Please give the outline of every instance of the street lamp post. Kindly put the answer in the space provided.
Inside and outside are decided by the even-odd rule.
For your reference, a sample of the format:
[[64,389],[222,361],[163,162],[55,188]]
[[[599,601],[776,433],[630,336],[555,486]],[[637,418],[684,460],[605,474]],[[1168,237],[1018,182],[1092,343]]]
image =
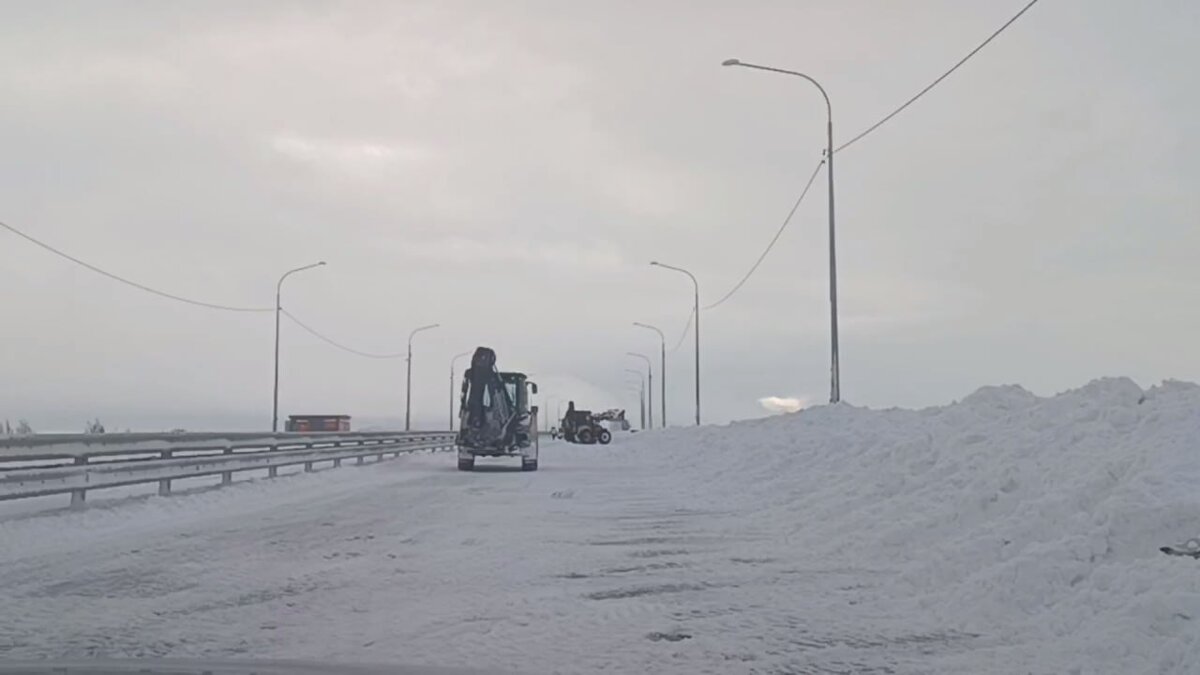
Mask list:
[[653,430],[653,399],[652,362],[648,357],[642,354],[628,351],[626,355],[642,359],[647,364],[647,389],[648,411],[647,417],[649,428]]
[[[552,402],[556,403],[560,400],[558,396],[546,396],[543,402],[543,423],[548,431],[552,426],[549,419],[549,412]],[[556,419],[555,424],[559,421]]]
[[660,355],[661,359],[660,372],[660,428],[666,428],[666,399],[665,395],[666,389],[665,383],[666,377],[666,363],[665,336],[662,330],[652,325],[637,322],[633,322],[634,326],[640,327],[655,331],[660,336]]
[[281,290],[284,280],[292,274],[313,268],[326,265],[324,260],[319,262],[289,270],[280,277],[277,284],[275,315],[274,356],[273,412],[272,417],[272,432],[277,434],[278,430],[279,371],[280,357],[280,321],[282,309],[281,298]]
[[429,324],[431,325],[422,326],[413,330],[408,337],[407,350],[406,399],[405,424],[405,431],[410,430],[411,414],[411,384],[412,362],[412,344],[413,338],[417,333],[439,327],[440,324]]
[[698,427],[701,423],[701,404],[700,363],[700,312],[698,282],[692,273],[684,269],[655,261],[651,261],[651,265],[656,266],[686,274],[692,280],[694,287],[694,301],[695,361],[695,423]]
[[639,421],[641,429],[646,430],[646,389],[645,382],[642,378],[642,371],[634,369],[626,369],[626,372],[632,373],[638,376],[639,405],[640,417]]
[[454,429],[454,406],[456,395],[455,365],[458,359],[471,355],[473,352],[464,352],[454,356],[451,361],[450,372],[450,397],[449,428],[452,432]]
[[829,272],[830,278],[831,340],[831,384],[830,403],[840,402],[840,376],[839,353],[835,232],[834,156],[832,110],[830,100],[824,88],[812,77],[799,72],[742,62],[737,59],[729,59],[723,62],[722,66],[736,66],[785,74],[803,78],[815,86],[824,98],[827,108],[827,147],[825,151],[826,168],[828,181]]

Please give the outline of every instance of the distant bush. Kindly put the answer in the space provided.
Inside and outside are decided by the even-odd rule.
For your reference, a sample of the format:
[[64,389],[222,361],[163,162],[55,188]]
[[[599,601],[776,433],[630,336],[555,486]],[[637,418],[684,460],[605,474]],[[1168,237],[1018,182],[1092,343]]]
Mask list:
[[27,436],[35,433],[28,421],[24,419],[20,419],[15,429],[7,419],[0,427],[0,437]]

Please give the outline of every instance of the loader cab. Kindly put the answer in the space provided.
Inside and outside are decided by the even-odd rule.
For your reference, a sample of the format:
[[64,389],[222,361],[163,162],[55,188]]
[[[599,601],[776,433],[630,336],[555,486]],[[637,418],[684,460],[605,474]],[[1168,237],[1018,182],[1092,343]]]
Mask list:
[[518,413],[531,413],[530,394],[537,394],[537,384],[528,380],[524,373],[514,372],[500,372],[499,376],[504,386],[509,399],[513,404]]

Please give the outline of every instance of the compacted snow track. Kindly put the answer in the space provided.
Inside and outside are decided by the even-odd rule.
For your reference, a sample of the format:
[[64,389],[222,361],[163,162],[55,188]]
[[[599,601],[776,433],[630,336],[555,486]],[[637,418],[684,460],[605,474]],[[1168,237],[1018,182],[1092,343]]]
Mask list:
[[84,510],[0,519],[0,658],[169,656],[244,657],[459,666],[520,672],[853,673],[1188,673],[1200,659],[1200,563],[1158,554],[1156,546],[1200,534],[1200,387],[1173,383],[1144,392],[1127,380],[1104,380],[1054,398],[1039,399],[1016,387],[987,388],[951,406],[918,411],[869,411],[845,405],[734,425],[619,436],[609,448],[544,444],[540,472],[521,473],[508,461],[460,474],[451,453],[432,454],[179,496],[130,500]]

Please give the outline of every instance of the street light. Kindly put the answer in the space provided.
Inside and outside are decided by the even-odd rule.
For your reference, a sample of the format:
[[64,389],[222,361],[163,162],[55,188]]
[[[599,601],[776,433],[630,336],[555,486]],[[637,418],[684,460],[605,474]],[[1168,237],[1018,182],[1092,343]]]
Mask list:
[[413,330],[408,337],[407,350],[406,400],[405,423],[405,431],[410,430],[411,408],[411,383],[412,361],[412,344],[413,338],[417,333],[439,327],[440,324],[429,324],[431,325],[422,326]]
[[628,372],[638,376],[639,398],[640,420],[640,425],[643,430],[646,429],[646,391],[645,382],[642,378],[643,373],[639,370],[635,369],[624,369]]
[[[560,397],[556,396],[546,396],[543,400],[543,423],[547,429],[550,429],[552,425],[550,424],[549,417],[549,410],[552,404],[560,402]],[[556,418],[555,424],[557,424],[559,418]]]
[[827,145],[825,156],[828,181],[829,272],[830,276],[831,338],[831,386],[830,403],[840,402],[840,377],[839,354],[835,228],[834,168],[833,159],[834,154],[833,137],[832,110],[830,100],[824,88],[813,78],[803,73],[771,67],[741,62],[737,59],[728,59],[721,64],[725,66],[737,66],[791,75],[805,79],[817,87],[824,99],[827,107]]
[[642,354],[633,352],[627,352],[627,355],[644,360],[647,366],[647,386],[648,414],[647,416],[649,428],[653,430],[653,394],[652,371],[652,362],[648,357]]
[[456,387],[455,370],[455,365],[458,359],[463,357],[470,356],[473,352],[464,352],[454,356],[451,361],[450,372],[450,410],[449,417],[450,423],[449,428],[452,432],[454,429],[454,407]]
[[695,363],[695,425],[701,425],[700,378],[700,312],[698,282],[692,273],[684,269],[655,261],[651,261],[651,265],[656,266],[686,274],[692,280],[694,287],[694,297]]
[[652,325],[637,322],[633,322],[634,326],[645,328],[657,332],[660,338],[660,354],[661,358],[660,375],[660,427],[665,429],[667,425],[665,413],[666,409],[665,390],[666,392],[665,381],[666,379],[665,336],[662,330]]
[[324,260],[319,262],[289,270],[280,277],[277,284],[275,315],[274,364],[273,406],[272,423],[272,432],[277,434],[278,430],[279,369],[280,355],[280,319],[282,310],[281,299],[281,290],[284,280],[292,274],[313,268],[326,265]]

